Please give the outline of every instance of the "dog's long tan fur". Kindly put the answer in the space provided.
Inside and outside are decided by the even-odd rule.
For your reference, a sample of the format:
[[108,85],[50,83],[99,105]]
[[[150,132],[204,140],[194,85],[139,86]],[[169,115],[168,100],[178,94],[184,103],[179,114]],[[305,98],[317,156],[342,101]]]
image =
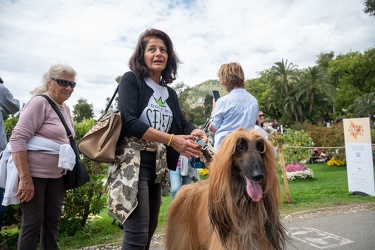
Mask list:
[[[241,250],[258,249],[262,250],[273,249],[285,249],[285,243],[287,239],[285,229],[281,222],[279,213],[280,195],[280,187],[275,168],[277,164],[273,146],[258,133],[254,131],[246,132],[240,129],[227,136],[210,165],[210,174],[209,178],[190,185],[183,186],[178,192],[168,211],[166,237],[166,250],[195,250],[199,249],[216,250]],[[252,162],[252,157],[259,158],[263,165],[264,176],[259,183],[263,191],[263,196],[257,203],[252,200],[244,189],[246,181],[240,176],[233,162],[239,162],[243,165],[248,162]],[[264,152],[256,152],[250,149],[254,143],[263,140]],[[238,146],[240,141],[248,146],[247,151]]]

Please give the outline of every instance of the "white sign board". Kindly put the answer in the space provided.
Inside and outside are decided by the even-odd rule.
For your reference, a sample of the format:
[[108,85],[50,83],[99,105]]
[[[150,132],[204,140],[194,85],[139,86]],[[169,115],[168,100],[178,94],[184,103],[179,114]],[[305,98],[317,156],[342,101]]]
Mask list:
[[350,192],[357,193],[364,193],[370,195],[375,196],[374,171],[371,142],[370,122],[369,118],[354,118],[350,119],[344,119],[343,122],[344,128],[345,146],[349,193]]

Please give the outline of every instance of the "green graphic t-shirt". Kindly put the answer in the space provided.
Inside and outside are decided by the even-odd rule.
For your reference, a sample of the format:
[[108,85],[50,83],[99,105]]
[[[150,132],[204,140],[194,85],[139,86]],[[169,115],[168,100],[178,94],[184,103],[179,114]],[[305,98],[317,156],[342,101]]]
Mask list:
[[151,127],[161,131],[166,132],[170,129],[172,122],[173,118],[173,114],[171,110],[166,101],[169,96],[168,92],[167,87],[162,86],[157,84],[150,78],[146,78],[145,81],[148,86],[153,89],[154,92],[150,99],[149,99],[147,107],[144,109],[140,117],[140,120],[151,126]]

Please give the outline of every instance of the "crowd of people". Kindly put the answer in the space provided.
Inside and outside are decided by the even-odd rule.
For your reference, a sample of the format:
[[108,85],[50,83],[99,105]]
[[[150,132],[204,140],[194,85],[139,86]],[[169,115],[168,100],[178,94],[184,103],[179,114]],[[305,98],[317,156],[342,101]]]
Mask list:
[[[130,70],[124,73],[119,84],[118,107],[121,113],[122,127],[118,143],[116,159],[110,164],[108,174],[108,210],[110,215],[119,221],[124,230],[122,245],[123,250],[149,249],[151,240],[157,226],[162,196],[170,195],[174,198],[181,186],[198,180],[198,175],[188,159],[199,158],[202,154],[202,147],[193,139],[197,137],[207,143],[208,139],[205,131],[196,127],[188,121],[180,106],[176,91],[169,86],[176,78],[180,62],[171,39],[165,32],[157,29],[148,29],[140,35],[128,65]],[[16,187],[14,193],[7,194],[5,204],[20,204],[22,217],[17,249],[36,249],[39,243],[41,249],[58,249],[57,238],[65,191],[62,178],[66,171],[64,159],[70,159],[74,156],[69,144],[69,139],[60,119],[49,103],[42,95],[49,97],[57,105],[70,129],[74,133],[73,121],[70,109],[65,102],[70,98],[76,86],[74,69],[68,65],[58,64],[53,66],[43,75],[42,85],[34,90],[30,100],[21,111],[18,121],[7,144],[2,118],[0,125],[2,131],[0,144],[3,157],[7,154],[7,160],[18,173],[19,182],[10,184]],[[214,146],[217,150],[226,136],[233,131],[240,127],[248,130],[256,127],[267,139],[267,133],[263,130],[264,114],[259,108],[256,98],[246,91],[244,71],[238,62],[222,64],[217,74],[221,85],[229,93],[213,102],[213,108],[208,131],[214,133]],[[19,103],[2,84],[0,88],[1,100],[1,113],[10,114],[19,111]]]

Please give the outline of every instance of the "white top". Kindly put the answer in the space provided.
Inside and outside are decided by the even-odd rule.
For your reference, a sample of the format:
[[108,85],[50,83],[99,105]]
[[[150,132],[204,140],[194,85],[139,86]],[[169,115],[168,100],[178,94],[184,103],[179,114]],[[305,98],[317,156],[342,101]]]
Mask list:
[[268,135],[266,131],[260,126],[259,125],[255,125],[255,130],[259,131],[266,139],[268,139]]
[[[7,146],[3,152],[0,161],[0,187],[5,188],[4,197],[2,205],[5,206],[12,204],[19,204],[20,200],[15,195],[18,190],[19,176],[18,171],[14,163],[11,152],[11,146],[9,142]],[[75,164],[76,157],[75,153],[69,144],[63,144],[61,145],[52,141],[38,136],[34,136],[28,141],[27,146],[28,150],[38,151],[49,154],[59,154],[59,161],[58,165],[60,168],[72,170]]]

